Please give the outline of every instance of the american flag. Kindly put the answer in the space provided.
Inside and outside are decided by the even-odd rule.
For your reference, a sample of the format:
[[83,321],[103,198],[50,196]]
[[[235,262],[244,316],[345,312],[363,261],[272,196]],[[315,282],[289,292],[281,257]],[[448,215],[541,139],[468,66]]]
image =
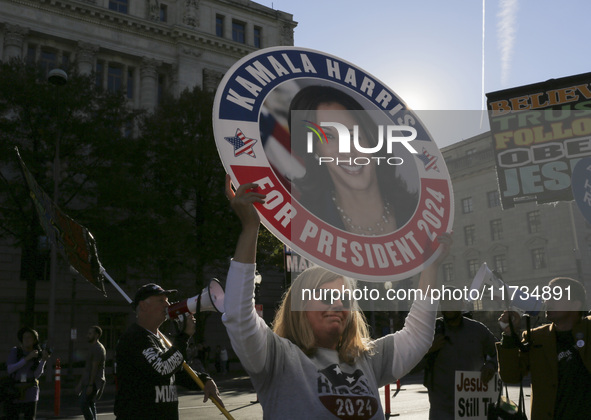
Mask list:
[[257,140],[251,138],[247,138],[239,128],[238,128],[234,137],[224,137],[228,142],[233,145],[235,158],[243,154],[246,154],[254,158],[256,157],[254,152],[253,147]]
[[429,170],[431,169],[435,170],[439,173],[439,170],[436,163],[437,163],[438,158],[437,157],[430,154],[429,154],[425,148],[423,148],[422,153],[417,156],[423,163],[425,167],[425,170]]

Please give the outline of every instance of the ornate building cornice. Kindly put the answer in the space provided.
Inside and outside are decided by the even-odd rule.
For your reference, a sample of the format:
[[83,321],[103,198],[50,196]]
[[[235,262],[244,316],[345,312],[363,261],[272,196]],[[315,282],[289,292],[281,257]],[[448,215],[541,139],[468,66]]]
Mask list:
[[[138,35],[145,39],[152,39],[159,42],[172,44],[189,43],[196,47],[218,53],[222,53],[235,58],[239,58],[255,50],[255,48],[197,30],[196,27],[183,24],[172,25],[117,12],[82,1],[58,0],[3,0],[8,2],[16,4],[20,7],[26,7],[40,10],[45,13],[63,16],[69,19],[76,19],[84,24],[104,27],[109,30]],[[197,5],[198,0],[191,0]]]

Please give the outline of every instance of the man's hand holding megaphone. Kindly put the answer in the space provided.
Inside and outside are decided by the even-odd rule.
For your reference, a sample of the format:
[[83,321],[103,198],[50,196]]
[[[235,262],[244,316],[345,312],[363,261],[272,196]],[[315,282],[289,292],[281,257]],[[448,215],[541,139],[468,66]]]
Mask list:
[[513,311],[507,310],[502,313],[498,320],[502,331],[506,335],[512,335],[511,324],[513,325],[513,331],[518,334],[520,330],[521,319],[521,315],[517,311]]
[[[204,387],[203,389],[204,393],[204,397],[203,402],[206,402],[210,398],[217,400],[220,405],[224,408],[224,405],[219,394],[219,391],[213,379],[211,379],[204,382]],[[178,320],[183,321],[183,327],[182,331],[189,336],[191,336],[195,333],[196,329],[196,320],[194,316],[189,312],[185,313],[177,316]]]
[[167,308],[168,319],[174,319],[179,318],[185,314],[193,314],[197,312],[210,311],[216,311],[220,313],[224,313],[224,291],[219,281],[215,277],[209,281],[208,286],[204,288],[200,294],[173,304]]
[[532,346],[531,323],[530,315],[526,313],[523,316],[526,322],[526,333],[523,340],[520,327],[522,315],[519,312],[511,310],[507,310],[502,313],[498,320],[504,336],[503,341],[511,339],[521,352],[529,352]]

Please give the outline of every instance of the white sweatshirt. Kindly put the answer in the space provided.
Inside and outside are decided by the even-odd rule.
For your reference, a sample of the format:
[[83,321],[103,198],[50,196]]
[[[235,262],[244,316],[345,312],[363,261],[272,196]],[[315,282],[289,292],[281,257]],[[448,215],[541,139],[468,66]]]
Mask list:
[[226,309],[222,319],[227,329],[234,350],[251,378],[264,413],[264,419],[332,419],[336,418],[351,419],[383,419],[384,415],[379,398],[378,388],[395,381],[403,376],[420,361],[429,348],[433,340],[437,302],[432,303],[427,300],[414,302],[402,331],[375,340],[373,354],[361,356],[353,365],[339,362],[337,351],[320,348],[312,358],[308,357],[292,342],[276,335],[256,313],[253,300],[255,264],[244,264],[232,260],[227,279],[224,305]]

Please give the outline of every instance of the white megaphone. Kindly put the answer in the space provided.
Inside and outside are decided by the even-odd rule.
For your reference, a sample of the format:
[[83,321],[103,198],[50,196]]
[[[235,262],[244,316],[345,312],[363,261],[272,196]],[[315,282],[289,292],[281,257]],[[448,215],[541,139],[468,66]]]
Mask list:
[[189,313],[193,314],[197,312],[208,311],[216,311],[220,313],[224,313],[224,291],[222,286],[218,280],[214,278],[209,282],[208,286],[204,288],[200,294],[195,296],[173,304],[167,309],[169,319],[176,319],[181,315]]
[[[485,261],[476,274],[472,282],[468,295],[470,300],[474,301],[475,296],[479,296],[483,299],[500,300],[504,303],[509,302],[508,306],[512,309],[522,313],[526,313],[535,316],[542,310],[542,301],[532,296],[527,295],[519,288],[507,285],[502,279],[499,274],[490,270]],[[472,289],[478,291],[478,293],[472,293]]]

